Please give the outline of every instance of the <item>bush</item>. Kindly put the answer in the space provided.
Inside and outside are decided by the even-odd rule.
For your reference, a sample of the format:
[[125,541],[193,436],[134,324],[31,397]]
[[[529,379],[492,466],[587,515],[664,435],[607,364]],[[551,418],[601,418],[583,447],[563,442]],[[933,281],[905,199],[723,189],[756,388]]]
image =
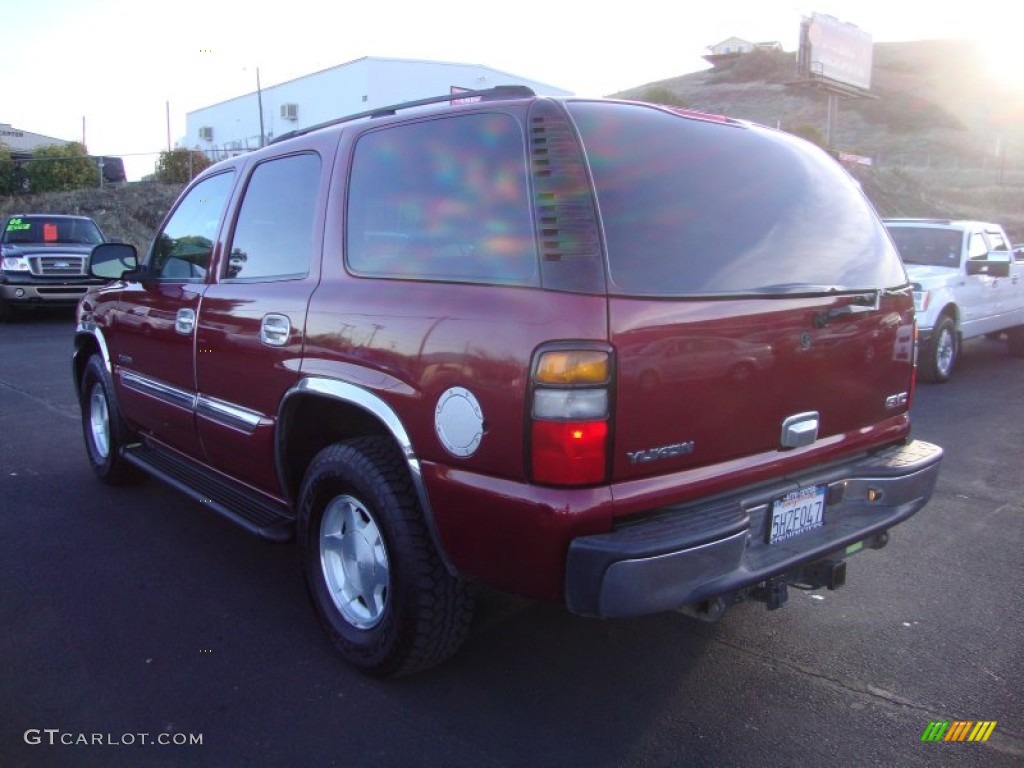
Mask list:
[[811,125],[805,124],[800,124],[788,130],[788,132],[800,137],[811,142],[824,149],[829,149],[827,140],[820,130]]
[[639,95],[638,99],[649,103],[673,106],[684,108],[688,106],[686,102],[677,94],[668,88],[663,86],[652,86],[647,88]]
[[24,180],[24,176],[19,165],[12,160],[10,152],[7,147],[0,143],[0,195],[12,195],[22,190]]
[[182,148],[177,148],[169,151],[161,152],[156,167],[156,171],[153,176],[156,181],[168,183],[186,183],[214,163],[201,151]]
[[29,189],[35,193],[69,190],[99,186],[99,173],[96,164],[88,155],[82,143],[73,142],[65,145],[52,145],[43,147],[33,152],[33,158],[24,167],[24,173]]

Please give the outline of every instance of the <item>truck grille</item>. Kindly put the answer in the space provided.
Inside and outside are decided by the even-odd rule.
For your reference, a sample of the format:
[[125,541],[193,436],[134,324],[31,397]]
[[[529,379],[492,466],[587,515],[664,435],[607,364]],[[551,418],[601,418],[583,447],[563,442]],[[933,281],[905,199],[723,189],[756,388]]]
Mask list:
[[32,274],[39,276],[83,276],[86,261],[83,256],[73,255],[48,255],[29,257],[29,263]]

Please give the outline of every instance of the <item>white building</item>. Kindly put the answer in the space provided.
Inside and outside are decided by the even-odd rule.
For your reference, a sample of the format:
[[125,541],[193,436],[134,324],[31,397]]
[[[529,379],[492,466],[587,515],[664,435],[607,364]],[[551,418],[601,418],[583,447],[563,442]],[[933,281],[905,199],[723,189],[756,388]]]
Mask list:
[[542,96],[572,96],[571,92],[546,84],[480,65],[370,57],[365,57],[187,113],[186,118],[186,135],[178,145],[202,150],[215,160],[257,148],[261,145],[260,104],[262,100],[263,144],[280,135],[340,117],[403,102],[467,90],[475,90],[510,84],[526,85]]
[[9,124],[0,123],[0,143],[10,150],[13,157],[30,157],[36,150],[46,146],[57,145],[65,145],[72,142],[15,128]]

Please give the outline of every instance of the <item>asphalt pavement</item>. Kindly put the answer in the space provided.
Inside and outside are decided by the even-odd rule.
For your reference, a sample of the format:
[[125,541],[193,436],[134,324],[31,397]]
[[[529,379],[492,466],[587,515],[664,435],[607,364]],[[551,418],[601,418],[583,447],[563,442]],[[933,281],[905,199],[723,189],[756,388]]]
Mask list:
[[[0,766],[702,766],[1019,766],[1024,764],[1024,408],[1024,361],[1009,358],[1003,343],[972,341],[950,384],[918,386],[913,406],[915,436],[943,445],[946,455],[936,494],[927,508],[892,532],[890,546],[850,557],[846,586],[834,592],[792,592],[786,608],[768,613],[760,603],[737,606],[717,624],[702,624],[677,613],[613,622],[576,618],[560,607],[484,592],[471,637],[458,656],[442,667],[411,678],[382,683],[357,674],[334,654],[308,603],[293,546],[262,543],[155,480],[127,488],[105,487],[94,478],[85,458],[70,369],[72,326],[67,312],[28,317],[0,329]],[[986,742],[921,742],[932,721],[997,722]]]

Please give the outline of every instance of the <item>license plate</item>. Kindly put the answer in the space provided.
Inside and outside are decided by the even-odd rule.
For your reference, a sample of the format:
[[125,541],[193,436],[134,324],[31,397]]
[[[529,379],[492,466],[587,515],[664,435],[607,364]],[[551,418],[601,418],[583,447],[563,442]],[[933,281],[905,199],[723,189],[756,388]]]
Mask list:
[[772,503],[768,534],[768,543],[772,544],[787,540],[810,530],[820,527],[824,524],[824,514],[826,486],[818,485],[792,492]]

